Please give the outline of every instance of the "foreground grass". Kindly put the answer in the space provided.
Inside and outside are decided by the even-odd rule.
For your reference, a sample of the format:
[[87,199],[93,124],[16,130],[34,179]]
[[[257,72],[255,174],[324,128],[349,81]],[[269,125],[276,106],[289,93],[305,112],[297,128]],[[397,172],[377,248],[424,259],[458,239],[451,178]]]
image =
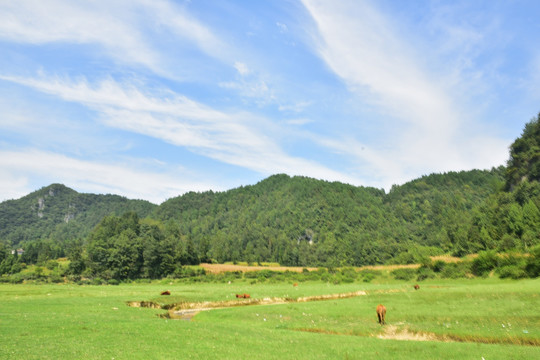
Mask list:
[[[267,284],[252,284],[242,281],[228,284],[134,284],[115,286],[41,285],[0,285],[0,359],[209,359],[236,359],[240,358],[261,359],[469,359],[521,359],[540,358],[540,347],[519,345],[525,343],[537,344],[540,339],[540,280],[505,281],[486,279],[422,282],[420,291],[414,291],[409,284],[394,282],[379,284],[358,283],[335,285],[317,282],[305,282],[294,288],[290,283]],[[127,307],[125,302],[133,300],[149,300],[163,303],[176,302],[226,301],[233,299],[235,293],[249,293],[253,298],[276,297],[297,297],[349,292],[366,289],[367,295],[347,299],[275,305],[236,307],[202,312],[190,321],[160,319],[156,315],[164,311],[160,310]],[[447,339],[459,341],[404,341],[376,338],[386,331],[376,323],[374,308],[380,302],[388,307],[387,328],[393,327],[401,331],[435,334],[436,339]],[[158,293],[167,289],[171,291],[171,297],[160,297]]]

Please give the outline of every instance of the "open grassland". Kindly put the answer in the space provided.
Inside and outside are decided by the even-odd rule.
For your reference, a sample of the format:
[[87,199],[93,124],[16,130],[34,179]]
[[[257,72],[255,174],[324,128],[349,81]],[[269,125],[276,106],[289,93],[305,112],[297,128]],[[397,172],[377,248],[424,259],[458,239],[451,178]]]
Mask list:
[[[0,359],[308,359],[521,359],[540,359],[540,279],[514,281],[489,278],[469,280],[434,280],[422,282],[420,290],[415,291],[410,283],[400,282],[331,284],[320,282],[304,282],[295,287],[290,283],[251,283],[245,280],[228,283],[178,283],[124,284],[117,286],[81,286],[68,284],[24,285],[0,285]],[[163,319],[157,316],[167,312],[159,309],[127,307],[128,301],[148,301],[162,305],[194,303],[235,301],[237,293],[250,293],[250,299],[281,298],[289,302],[274,304],[228,307],[199,312],[191,321]],[[296,302],[297,298],[358,292],[359,296],[318,301]],[[387,325],[382,327],[376,323],[375,307],[379,302],[387,306]],[[170,290],[171,296],[159,296],[162,290]]]

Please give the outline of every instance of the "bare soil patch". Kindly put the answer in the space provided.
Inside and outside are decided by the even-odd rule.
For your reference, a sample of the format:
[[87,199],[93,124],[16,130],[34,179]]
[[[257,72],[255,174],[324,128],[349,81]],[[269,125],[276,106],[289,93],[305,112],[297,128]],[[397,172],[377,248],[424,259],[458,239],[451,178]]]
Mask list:
[[[252,266],[228,264],[215,264],[203,263],[199,265],[207,271],[205,272],[216,274],[226,272],[246,272],[266,270],[275,271],[280,271],[303,272],[305,268],[310,271],[315,271],[319,269],[315,267],[299,267],[277,266]],[[375,265],[358,267],[354,268],[359,271],[362,270],[373,270],[390,271],[398,269],[416,269],[420,267],[420,264],[398,264],[394,265]],[[446,255],[441,256],[433,256],[430,258],[434,261],[440,260],[449,263],[456,263],[462,261],[463,259]],[[468,258],[474,258],[476,255],[469,255]]]
[[425,333],[415,333],[410,331],[406,328],[401,328],[395,325],[385,325],[383,333],[376,336],[381,339],[405,340],[408,341],[433,341],[442,340],[437,338],[435,334]]
[[[315,271],[319,268],[311,267],[298,267],[276,266],[248,266],[244,265],[222,264],[211,264],[203,263],[199,265],[207,271],[205,272],[216,274],[226,272],[246,272],[266,270],[283,272],[287,271],[294,272],[303,272],[305,268],[309,271]],[[414,269],[420,267],[420,264],[407,264],[405,265],[378,265],[358,267],[355,269],[360,270],[368,269],[373,270],[392,270],[406,268],[410,268]]]
[[[199,265],[209,273],[235,272],[235,271],[244,272],[259,271],[264,270],[279,271],[286,272],[284,271],[298,272],[302,272],[305,267],[296,267],[274,266],[247,266],[243,265],[223,264],[213,264],[203,263]],[[317,268],[311,267],[306,270],[312,271],[317,270]]]

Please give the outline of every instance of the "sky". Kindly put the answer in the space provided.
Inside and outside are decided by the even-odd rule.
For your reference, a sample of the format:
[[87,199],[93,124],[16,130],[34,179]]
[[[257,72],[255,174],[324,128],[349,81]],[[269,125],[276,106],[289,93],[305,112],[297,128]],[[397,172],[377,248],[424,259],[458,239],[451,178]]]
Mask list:
[[102,1],[38,0],[0,1],[0,201],[15,199],[53,183],[61,183],[79,192],[113,194],[159,203],[187,192],[222,191],[256,183],[272,175],[284,173],[386,190],[431,173],[491,168],[507,164],[509,147],[540,109],[540,6],[539,0],[412,1],[390,0],[258,0],[112,0]]

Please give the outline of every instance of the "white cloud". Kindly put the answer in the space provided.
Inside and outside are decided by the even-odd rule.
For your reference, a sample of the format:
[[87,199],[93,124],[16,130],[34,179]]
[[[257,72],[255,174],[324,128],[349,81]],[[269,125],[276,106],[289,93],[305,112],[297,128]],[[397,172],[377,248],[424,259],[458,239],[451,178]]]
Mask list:
[[146,199],[155,203],[160,203],[168,198],[177,196],[188,191],[204,191],[210,189],[219,190],[212,184],[206,184],[199,179],[187,180],[186,174],[145,171],[143,164],[139,161],[132,163],[104,163],[77,159],[60,154],[31,149],[19,151],[10,151],[0,150],[0,167],[2,171],[0,178],[0,192],[3,197],[0,201],[19,197],[37,189],[32,182],[36,178],[47,182],[38,186],[44,186],[60,181],[69,186],[83,192],[119,194],[131,198],[139,198]]
[[290,111],[299,113],[304,111],[309,106],[313,105],[313,101],[303,101],[292,104],[282,104],[277,108],[281,111]]
[[[315,0],[303,0],[304,4],[314,20],[317,28],[316,39],[316,52],[333,72],[347,84],[351,91],[363,100],[375,105],[384,118],[398,120],[391,128],[385,138],[372,148],[371,160],[362,154],[362,159],[371,162],[373,170],[388,174],[394,179],[411,179],[427,172],[438,172],[459,169],[468,169],[477,166],[484,168],[501,164],[506,149],[503,140],[482,138],[474,132],[467,132],[475,127],[465,122],[470,120],[461,109],[452,90],[457,91],[458,87],[452,88],[445,81],[449,74],[433,73],[423,60],[424,56],[415,49],[415,41],[403,38],[398,25],[376,9],[371,2],[343,1],[332,4]],[[479,156],[471,156],[472,150],[483,150]],[[486,149],[479,149],[478,143],[485,145]]]
[[63,42],[77,44],[98,44],[104,47],[109,55],[123,63],[129,62],[141,64],[154,70],[158,70],[159,56],[134,25],[128,19],[130,11],[118,6],[107,7],[111,3],[102,3],[96,2],[88,3],[57,0],[43,1],[22,0],[14,2],[3,2],[0,6],[0,38],[12,41],[35,44],[42,44],[54,42]]
[[267,85],[266,81],[259,78],[243,78],[238,81],[224,82],[220,82],[218,85],[222,88],[227,89],[234,90],[238,92],[241,97],[245,98],[254,99],[257,105],[262,106],[267,105],[276,101],[276,97],[272,89]]
[[313,123],[313,120],[308,118],[293,118],[295,119],[291,119],[287,120],[287,124],[295,126],[302,126],[308,124]]
[[279,22],[276,22],[276,25],[281,33],[285,33],[289,30],[288,29],[287,25]]
[[147,94],[130,84],[122,84],[110,79],[91,86],[85,79],[74,83],[65,78],[27,78],[0,76],[0,79],[17,83],[56,96],[67,101],[81,103],[96,111],[102,122],[108,126],[156,138],[177,146],[184,147],[195,153],[226,163],[242,167],[267,175],[282,172],[295,175],[304,175],[353,183],[354,179],[312,161],[288,155],[282,150],[278,139],[271,134],[280,134],[281,130],[264,118],[248,113],[228,113],[215,110],[177,94],[167,91],[151,94]]
[[10,2],[0,2],[0,39],[16,42],[34,44],[62,43],[100,46],[107,55],[119,63],[141,65],[160,75],[171,76],[171,70],[167,64],[170,60],[167,54],[151,36],[166,37],[173,37],[178,44],[184,42],[201,50],[208,55],[225,61],[230,57],[228,47],[205,26],[187,13],[184,9],[171,2],[163,0],[148,1],[144,0],[122,0],[111,2],[77,2],[62,0],[50,0],[45,2],[38,0],[22,0]]
[[247,65],[244,63],[236,61],[234,64],[235,69],[237,70],[239,74],[243,76],[247,75],[251,72]]

